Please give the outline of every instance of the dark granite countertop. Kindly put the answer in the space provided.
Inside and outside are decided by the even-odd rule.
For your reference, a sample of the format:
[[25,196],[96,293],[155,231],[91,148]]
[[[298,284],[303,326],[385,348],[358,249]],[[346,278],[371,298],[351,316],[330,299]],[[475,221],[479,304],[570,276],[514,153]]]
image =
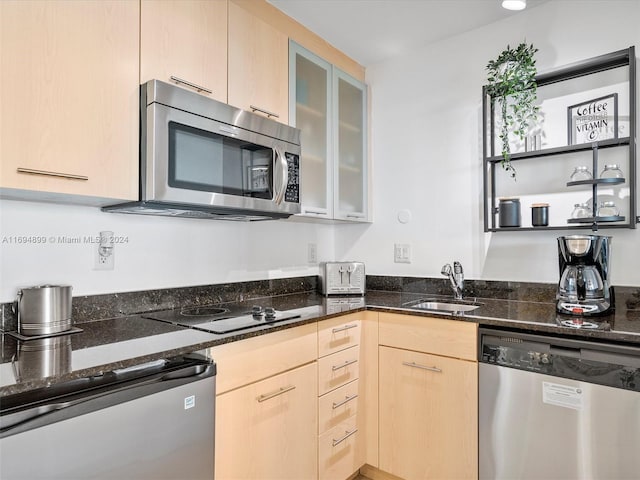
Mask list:
[[[42,340],[19,341],[8,333],[1,334],[0,396],[23,392],[72,379],[101,374],[112,370],[129,367],[163,358],[189,353],[218,345],[333,317],[340,314],[367,309],[386,312],[406,313],[478,323],[482,325],[532,331],[640,345],[640,311],[635,303],[619,301],[615,314],[597,319],[597,329],[578,329],[559,325],[553,302],[543,301],[502,300],[491,298],[466,298],[466,301],[477,301],[481,306],[472,312],[451,314],[413,310],[406,304],[425,298],[452,299],[448,297],[422,293],[372,290],[364,297],[323,297],[313,292],[286,294],[218,304],[235,310],[250,309],[253,304],[273,307],[277,310],[301,309],[301,317],[272,325],[220,335],[177,326],[134,315],[91,321],[75,320],[75,325],[83,331]],[[635,300],[637,290],[629,289]],[[45,365],[42,361],[56,359]]]

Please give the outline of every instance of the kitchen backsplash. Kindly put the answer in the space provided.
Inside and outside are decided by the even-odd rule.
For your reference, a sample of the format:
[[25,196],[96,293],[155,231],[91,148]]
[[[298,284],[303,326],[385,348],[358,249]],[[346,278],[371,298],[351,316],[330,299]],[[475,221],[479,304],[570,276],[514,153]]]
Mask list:
[[[122,317],[150,311],[245,300],[256,298],[317,290],[317,276],[312,276],[231,283],[151,290],[73,297],[72,308],[72,318],[75,324],[110,318]],[[17,317],[14,311],[15,302],[1,304],[2,331],[12,331],[17,329]]]
[[[129,316],[144,312],[182,307],[240,301],[263,297],[317,291],[319,287],[318,276],[288,278],[162,289],[73,297],[72,317],[75,324],[104,319]],[[467,298],[489,298],[533,302],[555,303],[556,284],[525,282],[506,282],[500,281],[466,280],[464,291]],[[452,295],[452,290],[446,278],[430,278],[366,275],[366,290],[371,291],[390,291],[431,295]],[[629,310],[640,310],[640,287],[615,287],[617,307]],[[1,327],[3,331],[13,331],[17,329],[17,318],[14,310],[15,302],[0,304],[2,319]]]

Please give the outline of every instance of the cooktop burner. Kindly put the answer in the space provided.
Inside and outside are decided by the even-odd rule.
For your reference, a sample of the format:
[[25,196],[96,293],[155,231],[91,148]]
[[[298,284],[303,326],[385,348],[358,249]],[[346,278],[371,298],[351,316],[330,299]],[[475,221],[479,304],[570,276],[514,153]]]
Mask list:
[[219,315],[227,312],[230,310],[211,306],[198,306],[192,307],[184,308],[180,310],[180,314],[186,316],[210,316]]
[[301,314],[295,311],[278,311],[271,307],[264,307],[256,305],[250,312],[242,310],[235,313],[228,309],[211,306],[202,306],[153,312],[141,315],[145,318],[162,321],[178,325],[218,334],[222,334],[299,318]]

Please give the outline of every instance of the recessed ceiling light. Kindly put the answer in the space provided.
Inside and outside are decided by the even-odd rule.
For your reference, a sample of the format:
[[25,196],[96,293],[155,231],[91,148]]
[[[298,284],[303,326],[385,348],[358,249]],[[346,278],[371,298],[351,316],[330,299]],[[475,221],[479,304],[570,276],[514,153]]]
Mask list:
[[503,0],[502,3],[502,7],[509,10],[522,10],[526,8],[526,0]]

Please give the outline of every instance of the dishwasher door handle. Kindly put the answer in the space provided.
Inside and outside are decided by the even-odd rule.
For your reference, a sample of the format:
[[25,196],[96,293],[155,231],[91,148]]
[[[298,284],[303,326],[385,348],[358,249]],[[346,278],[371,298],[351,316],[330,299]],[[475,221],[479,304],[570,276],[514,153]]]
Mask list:
[[67,400],[53,400],[48,403],[44,400],[31,408],[23,410],[16,408],[13,413],[8,407],[0,419],[0,438],[43,426],[94,411],[99,410],[123,403],[189,383],[210,377],[215,375],[215,365],[211,363],[186,366],[169,372],[160,372],[140,378],[118,379],[118,375],[111,375],[113,382],[67,394]]

